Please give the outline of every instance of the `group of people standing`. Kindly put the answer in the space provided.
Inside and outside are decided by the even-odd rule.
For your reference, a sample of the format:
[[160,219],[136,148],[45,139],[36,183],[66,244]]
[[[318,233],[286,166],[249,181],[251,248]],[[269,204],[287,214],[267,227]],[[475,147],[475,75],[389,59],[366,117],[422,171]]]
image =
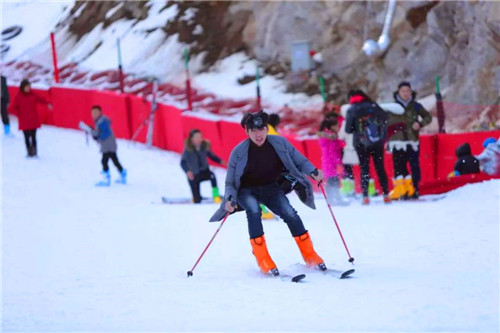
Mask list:
[[[348,195],[354,193],[354,184],[353,165],[359,164],[361,172],[361,186],[363,198],[362,203],[366,205],[370,203],[370,196],[375,193],[374,182],[370,177],[369,166],[372,159],[383,194],[384,202],[406,198],[419,198],[420,171],[419,158],[419,132],[421,128],[429,124],[432,119],[431,114],[415,99],[416,93],[412,90],[409,82],[404,81],[399,84],[397,89],[394,93],[394,103],[387,103],[379,105],[361,90],[351,90],[348,95],[349,104],[341,108],[341,115],[333,112],[326,114],[318,134],[322,151],[322,163],[327,179],[327,191],[329,198],[333,204],[341,205],[349,203],[340,194]],[[384,164],[384,153],[386,147],[392,153],[394,169],[393,190],[389,192],[388,179]],[[409,164],[411,173],[407,170]]]

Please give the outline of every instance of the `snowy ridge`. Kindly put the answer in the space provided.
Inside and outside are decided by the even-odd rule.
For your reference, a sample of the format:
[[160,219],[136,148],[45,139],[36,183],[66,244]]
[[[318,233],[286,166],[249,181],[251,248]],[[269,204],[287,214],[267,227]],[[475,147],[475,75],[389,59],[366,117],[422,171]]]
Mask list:
[[[500,180],[462,187],[439,201],[362,207],[357,203],[334,210],[355,261],[356,276],[344,281],[306,270],[307,280],[299,285],[263,277],[258,271],[248,240],[245,213],[238,213],[229,218],[191,278],[185,277],[219,224],[206,222],[217,205],[184,206],[153,204],[163,196],[189,196],[187,181],[180,167],[179,155],[120,140],[118,154],[129,175],[128,186],[113,185],[109,188],[94,188],[100,169],[100,155],[94,142],[87,146],[82,132],[45,126],[38,133],[40,159],[26,159],[22,133],[15,132],[16,138],[2,138],[3,311],[2,326],[3,331],[250,331],[460,331],[489,332],[498,331],[499,225]],[[307,208],[294,196],[289,196],[311,234],[317,251],[331,268],[349,268],[346,255],[324,202],[318,200],[316,212]],[[281,271],[290,274],[304,272],[300,253],[283,222],[266,221],[264,225],[270,253]],[[215,169],[219,184],[223,184],[225,170]],[[201,191],[207,195],[211,190],[206,182]],[[112,178],[118,175],[111,165]]]

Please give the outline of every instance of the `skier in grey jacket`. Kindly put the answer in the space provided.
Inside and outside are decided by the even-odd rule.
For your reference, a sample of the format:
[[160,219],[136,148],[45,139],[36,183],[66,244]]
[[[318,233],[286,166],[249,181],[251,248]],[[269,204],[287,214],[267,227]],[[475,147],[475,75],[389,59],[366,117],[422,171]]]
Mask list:
[[249,137],[234,148],[230,156],[225,183],[225,196],[220,208],[212,217],[210,221],[220,221],[227,213],[231,213],[237,210],[246,210],[251,245],[253,249],[253,253],[262,272],[268,274],[278,275],[279,271],[268,253],[262,224],[260,204],[264,204],[274,213],[283,219],[297,243],[307,265],[315,266],[323,270],[327,269],[324,262],[315,252],[308,232],[305,228],[302,221],[288,200],[285,194],[294,190],[302,202],[311,208],[315,209],[312,185],[305,175],[309,175],[318,182],[323,179],[323,172],[317,169],[282,136],[267,136],[269,115],[262,111],[255,114],[246,113],[241,123]]

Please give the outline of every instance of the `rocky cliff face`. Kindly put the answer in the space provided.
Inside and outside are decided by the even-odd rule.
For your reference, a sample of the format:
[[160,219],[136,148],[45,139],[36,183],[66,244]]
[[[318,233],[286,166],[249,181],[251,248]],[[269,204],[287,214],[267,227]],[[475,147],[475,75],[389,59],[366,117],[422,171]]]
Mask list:
[[328,79],[330,97],[340,103],[348,90],[354,87],[362,87],[375,96],[384,99],[390,99],[394,88],[400,80],[409,80],[421,94],[426,95],[434,92],[434,76],[439,76],[447,92],[447,99],[466,104],[498,104],[500,72],[500,3],[492,1],[432,1],[398,2],[391,30],[392,43],[386,53],[378,58],[369,58],[360,49],[367,38],[376,40],[380,34],[388,2],[342,2],[316,1],[312,2],[246,2],[233,4],[230,9],[233,13],[244,9],[252,13],[243,33],[243,40],[255,57],[266,64],[278,63],[288,69],[291,41],[310,40],[311,48],[323,54],[323,73]]
[[[267,73],[282,73],[290,79],[290,46],[293,41],[308,40],[312,49],[321,53],[323,58],[322,72],[326,79],[329,98],[338,103],[344,102],[347,91],[355,87],[361,87],[380,99],[389,100],[397,83],[402,80],[409,80],[420,95],[429,95],[435,91],[434,77],[439,76],[448,100],[464,104],[489,105],[498,103],[500,84],[500,3],[495,1],[399,1],[397,5],[391,31],[391,46],[382,56],[373,58],[366,56],[361,50],[364,41],[371,38],[377,40],[381,32],[388,2],[332,1],[246,1],[221,2],[215,1],[181,1],[177,2],[166,2],[165,8],[174,4],[179,7],[177,18],[167,23],[163,28],[167,35],[179,34],[179,40],[190,46],[192,53],[205,53],[205,69],[209,67],[222,58],[235,52],[243,51],[261,62]],[[105,19],[106,11],[115,6],[118,2],[89,2],[71,27],[77,35],[90,31],[99,21],[109,24],[121,18],[141,20],[146,19],[147,7],[146,2],[127,2],[111,16]],[[314,79],[289,88],[318,93],[317,84]],[[75,10],[82,6],[84,2],[77,2]],[[185,19],[189,10],[189,19]]]

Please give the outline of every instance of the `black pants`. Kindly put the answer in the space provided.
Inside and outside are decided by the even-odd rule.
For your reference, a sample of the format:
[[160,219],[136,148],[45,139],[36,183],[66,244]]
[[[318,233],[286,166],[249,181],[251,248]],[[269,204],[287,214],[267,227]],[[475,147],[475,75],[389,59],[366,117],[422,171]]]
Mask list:
[[418,190],[418,185],[421,178],[421,174],[419,162],[419,149],[414,150],[412,146],[408,145],[405,150],[400,150],[394,149],[392,153],[393,155],[394,173],[396,177],[400,176],[405,177],[409,175],[407,165],[409,162],[411,171],[413,185]]
[[123,168],[118,159],[116,152],[105,152],[107,153],[103,153],[101,163],[102,161],[103,170],[106,172],[110,171],[109,170],[109,168],[108,163],[110,158],[120,173],[123,171]]
[[34,149],[36,154],[37,141],[36,143],[36,129],[32,129],[34,130],[27,130],[23,131],[24,136],[25,138],[25,142],[28,153],[29,154],[31,153],[30,149]]
[[349,179],[354,180],[353,167],[353,165],[349,164],[345,164],[343,165],[345,173],[344,178],[348,178]]
[[213,188],[217,187],[217,183],[216,179],[215,174],[208,169],[204,170],[202,170],[198,173],[194,175],[194,179],[193,180],[189,180],[189,184],[191,189],[194,203],[199,203],[203,200],[202,199],[200,192],[200,183],[203,181],[210,180],[211,182],[212,188]]
[[7,109],[7,103],[1,102],[1,115],[2,121],[4,125],[8,125],[10,124]]
[[360,162],[361,176],[361,184],[363,196],[368,196],[368,188],[370,176],[369,173],[369,166],[370,156],[372,157],[377,175],[384,194],[388,194],[388,181],[384,165],[384,149],[383,144],[378,144],[370,147],[366,147],[362,145],[357,145],[355,148]]

